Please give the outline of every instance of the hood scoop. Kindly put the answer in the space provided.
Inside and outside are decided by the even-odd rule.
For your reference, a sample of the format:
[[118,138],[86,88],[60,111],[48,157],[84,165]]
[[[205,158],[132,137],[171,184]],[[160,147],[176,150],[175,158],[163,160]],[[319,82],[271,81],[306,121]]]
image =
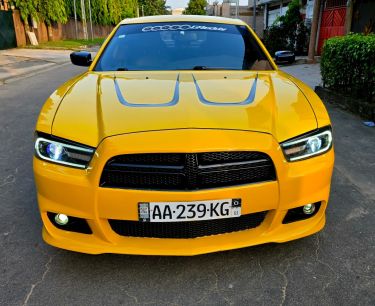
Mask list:
[[[130,101],[125,98],[122,91],[120,87],[116,75],[114,78],[114,85],[117,97],[120,103],[126,106],[131,107],[167,107],[176,105],[179,101],[180,97],[180,89],[179,91],[180,83],[180,76],[178,73],[177,78],[175,83],[173,96],[170,101],[162,102],[137,103],[138,102]],[[199,100],[203,104],[213,106],[241,106],[250,104],[254,101],[255,97],[258,77],[258,73],[253,80],[253,82],[248,95],[245,99],[241,101],[231,102],[220,102],[216,101],[208,100],[203,93],[199,85],[197,80],[193,74],[192,77]]]
[[174,89],[174,93],[172,98],[170,101],[159,103],[151,103],[153,102],[147,103],[136,103],[128,101],[123,95],[119,85],[116,77],[114,77],[114,84],[118,100],[120,101],[120,103],[126,106],[131,107],[164,107],[173,106],[177,104],[179,100],[179,85],[180,81],[179,80],[180,76],[178,74]]
[[255,98],[258,75],[259,74],[257,74],[254,80],[247,98],[242,101],[234,102],[217,102],[206,99],[199,86],[198,82],[194,76],[193,74],[193,78],[195,86],[200,102],[207,105],[216,106],[230,106],[243,105],[247,105],[253,102]]

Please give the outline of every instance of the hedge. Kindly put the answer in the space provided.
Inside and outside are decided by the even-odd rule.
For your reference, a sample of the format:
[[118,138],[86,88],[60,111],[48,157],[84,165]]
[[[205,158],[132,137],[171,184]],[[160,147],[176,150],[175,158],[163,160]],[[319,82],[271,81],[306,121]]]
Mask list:
[[330,88],[346,93],[352,96],[365,98],[369,102],[373,102],[375,97],[375,34],[366,35],[360,34],[350,34],[345,36],[331,38],[326,41],[324,45],[321,60],[321,72],[324,86]]

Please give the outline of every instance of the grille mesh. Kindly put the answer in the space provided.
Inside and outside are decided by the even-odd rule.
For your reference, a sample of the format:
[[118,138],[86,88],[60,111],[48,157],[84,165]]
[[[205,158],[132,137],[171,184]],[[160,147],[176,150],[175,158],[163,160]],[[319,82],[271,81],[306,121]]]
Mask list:
[[260,152],[240,152],[216,152],[194,153],[170,153],[132,154],[117,156],[109,160],[105,166],[101,177],[100,184],[101,187],[133,189],[164,190],[197,190],[211,188],[224,187],[275,180],[276,176],[275,169],[272,161],[268,155]]
[[109,223],[113,231],[122,236],[134,237],[157,238],[167,238],[184,239],[201,237],[241,231],[258,227],[262,223],[266,216],[266,212],[259,212],[257,213],[250,214],[239,216],[241,217],[213,220],[192,221],[184,222],[157,222],[153,223],[147,222],[117,220],[109,220]]
[[260,160],[264,158],[265,158],[265,154],[258,152],[236,151],[234,152],[208,152],[199,154],[199,158],[200,164],[213,164],[229,162],[242,162],[256,160]]

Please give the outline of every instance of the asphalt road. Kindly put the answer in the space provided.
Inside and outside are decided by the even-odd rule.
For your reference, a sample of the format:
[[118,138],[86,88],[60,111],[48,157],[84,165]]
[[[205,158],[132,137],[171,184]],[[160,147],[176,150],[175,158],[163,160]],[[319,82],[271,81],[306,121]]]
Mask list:
[[[375,205],[375,129],[363,126],[360,119],[337,109],[329,108],[333,123],[335,136],[336,160],[327,224],[323,231],[313,236],[284,244],[271,244],[225,252],[193,257],[150,257],[114,255],[110,254],[93,256],[60,250],[46,245],[41,238],[41,222],[38,213],[32,170],[33,134],[38,113],[45,99],[60,83],[83,70],[72,66],[63,66],[38,75],[0,86],[0,305],[75,305],[126,304],[191,305],[199,304],[268,305],[375,305],[375,245],[374,241]],[[302,65],[285,68],[290,72],[313,83],[311,68]]]

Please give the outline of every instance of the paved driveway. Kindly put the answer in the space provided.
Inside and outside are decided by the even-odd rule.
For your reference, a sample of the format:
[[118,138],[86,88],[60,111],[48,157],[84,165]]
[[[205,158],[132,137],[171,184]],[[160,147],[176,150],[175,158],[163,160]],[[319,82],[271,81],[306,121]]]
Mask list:
[[[374,239],[375,177],[375,129],[364,127],[359,118],[330,107],[329,111],[332,117],[335,135],[336,161],[327,225],[319,234],[303,239],[283,244],[271,244],[225,252],[193,257],[155,257],[108,255],[93,256],[54,249],[41,241],[41,222],[38,214],[32,173],[33,131],[37,116],[44,100],[59,84],[83,70],[72,66],[63,66],[42,74],[0,86],[0,305],[86,305],[109,304],[194,305],[198,304],[269,305],[375,305],[375,280],[374,275],[375,249]],[[309,78],[308,68],[315,73],[319,71],[316,65],[306,68],[302,65],[284,68],[292,73],[303,78],[307,77],[312,86],[317,81]]]

